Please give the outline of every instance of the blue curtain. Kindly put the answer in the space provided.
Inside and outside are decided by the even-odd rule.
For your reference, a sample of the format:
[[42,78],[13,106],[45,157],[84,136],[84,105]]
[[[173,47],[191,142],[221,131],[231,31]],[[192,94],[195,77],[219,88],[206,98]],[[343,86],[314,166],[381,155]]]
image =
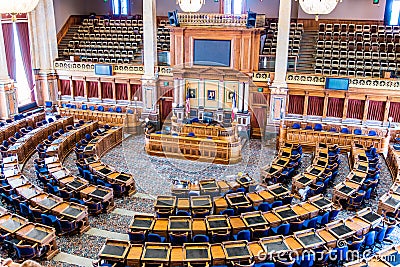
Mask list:
[[386,0],[386,4],[384,18],[384,24],[386,25],[390,25],[391,16],[392,10],[392,6],[393,0]]

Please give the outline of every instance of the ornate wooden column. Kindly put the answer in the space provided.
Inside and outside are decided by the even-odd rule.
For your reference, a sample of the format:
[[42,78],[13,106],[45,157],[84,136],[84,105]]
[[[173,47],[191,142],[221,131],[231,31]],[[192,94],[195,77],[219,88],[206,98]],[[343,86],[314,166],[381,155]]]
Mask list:
[[86,77],[83,77],[84,91],[84,96],[86,99],[87,101],[88,99],[88,86],[87,82]]
[[369,100],[369,98],[370,98],[367,94],[365,101],[364,110],[363,116],[362,123],[365,123],[368,117]]
[[385,107],[384,117],[383,124],[386,125],[388,124],[388,121],[390,108],[392,97],[388,96],[387,99]]
[[343,110],[342,120],[346,120],[347,118],[348,103],[349,101],[349,93],[345,93],[344,105]]
[[325,92],[324,99],[323,113],[322,117],[323,119],[326,118],[327,114],[328,104],[329,96],[329,92]]
[[303,116],[303,120],[304,119],[307,117],[308,107],[309,93],[308,90],[305,94],[304,99]]
[[72,76],[69,76],[70,88],[70,90],[71,98],[74,99],[75,93],[74,91],[75,87],[73,81]]

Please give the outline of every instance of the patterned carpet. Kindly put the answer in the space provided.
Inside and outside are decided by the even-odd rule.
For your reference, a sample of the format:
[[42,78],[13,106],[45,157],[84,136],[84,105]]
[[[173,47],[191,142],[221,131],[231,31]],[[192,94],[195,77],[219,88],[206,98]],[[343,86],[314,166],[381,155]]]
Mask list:
[[[260,167],[268,165],[276,155],[275,145],[265,145],[259,140],[251,140],[244,144],[242,152],[243,159],[240,163],[232,165],[221,165],[199,162],[148,156],[144,150],[144,136],[130,136],[124,140],[122,144],[114,148],[102,158],[105,163],[114,166],[117,170],[132,173],[135,178],[139,194],[121,199],[116,199],[116,208],[128,211],[136,212],[153,213],[153,198],[158,195],[169,195],[172,182],[175,179],[195,180],[209,178],[231,180],[233,175],[239,172],[247,173],[256,180],[260,181]],[[90,216],[89,221],[94,230],[89,234],[77,235],[70,237],[57,237],[57,243],[61,252],[83,257],[87,259],[95,259],[106,239],[103,235],[104,229],[111,236],[115,233],[126,233],[131,217],[114,212],[107,214],[102,214],[96,217]],[[392,183],[389,171],[383,158],[381,158],[382,171],[380,184],[378,188],[378,195],[384,194],[389,188]],[[346,155],[341,153],[340,158],[342,162],[339,167],[340,171],[333,184],[344,180],[350,169]],[[34,172],[33,161],[38,155],[34,155],[24,167],[23,174],[36,184],[36,178]],[[71,154],[66,158],[64,165],[75,174],[78,174],[74,161],[75,155]],[[304,153],[301,166],[297,172],[301,172],[310,165],[313,155]],[[45,266],[81,266],[86,264],[78,265],[53,260],[41,263]],[[395,244],[400,244],[400,233],[397,228],[392,237]],[[378,196],[371,200],[372,209],[377,209]],[[354,213],[345,211],[340,213],[340,218],[346,218]],[[333,189],[329,188],[324,194],[331,199]],[[68,255],[60,261],[70,262]],[[274,144],[276,140],[268,140],[266,144]]]

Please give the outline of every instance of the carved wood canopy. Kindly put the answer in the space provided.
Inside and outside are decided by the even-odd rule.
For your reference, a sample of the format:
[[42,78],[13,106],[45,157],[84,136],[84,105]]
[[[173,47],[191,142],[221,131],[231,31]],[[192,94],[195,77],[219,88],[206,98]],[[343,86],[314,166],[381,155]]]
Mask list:
[[173,68],[172,72],[174,79],[203,79],[210,80],[229,81],[233,81],[249,83],[251,82],[251,77],[243,73],[236,70],[227,68],[209,67],[206,68],[202,67],[189,67],[187,68]]

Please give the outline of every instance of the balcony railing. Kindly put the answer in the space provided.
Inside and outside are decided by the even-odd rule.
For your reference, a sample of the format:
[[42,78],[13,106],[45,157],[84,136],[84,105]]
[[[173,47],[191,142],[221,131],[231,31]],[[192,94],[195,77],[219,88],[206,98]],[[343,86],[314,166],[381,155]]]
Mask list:
[[209,26],[232,27],[246,27],[247,19],[247,14],[240,14],[236,15],[228,14],[204,13],[177,13],[179,25],[182,26],[204,26],[211,27]]
[[[85,62],[79,62],[61,61],[57,61],[53,63],[56,70],[71,71],[90,72],[94,73],[94,69],[95,63]],[[133,74],[144,75],[144,69],[142,65],[117,64],[109,64],[113,66],[113,72],[116,74]],[[172,76],[172,72],[170,67],[166,66],[158,66],[158,74],[162,76]]]

